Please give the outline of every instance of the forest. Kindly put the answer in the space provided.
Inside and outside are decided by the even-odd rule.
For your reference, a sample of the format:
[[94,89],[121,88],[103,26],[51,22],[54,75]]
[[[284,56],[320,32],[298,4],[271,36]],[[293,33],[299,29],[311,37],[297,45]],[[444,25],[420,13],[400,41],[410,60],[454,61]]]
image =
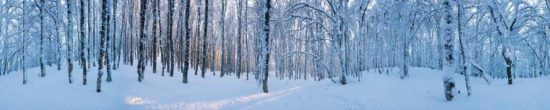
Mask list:
[[[468,96],[476,91],[469,86],[478,79],[488,84],[504,81],[508,85],[514,85],[517,79],[543,79],[550,75],[550,12],[550,0],[544,0],[0,0],[0,78],[11,79],[16,78],[21,87],[29,84],[32,79],[36,80],[47,79],[52,74],[63,74],[63,79],[57,79],[73,85],[86,85],[93,88],[98,93],[109,90],[102,87],[118,80],[117,74],[129,74],[138,82],[149,82],[148,77],[160,76],[180,80],[172,85],[183,85],[195,83],[190,78],[221,77],[233,77],[243,80],[254,80],[262,89],[255,92],[271,93],[270,82],[274,80],[300,80],[329,81],[340,86],[363,82],[367,72],[382,74],[397,73],[399,80],[410,80],[415,77],[414,68],[425,68],[441,71],[441,75],[435,74],[438,78],[439,91],[444,92],[446,101],[451,101],[456,94],[452,89],[464,82]],[[118,69],[129,66],[138,72],[126,72]],[[33,68],[39,68],[39,71],[29,71]],[[37,76],[41,78],[28,78]]]

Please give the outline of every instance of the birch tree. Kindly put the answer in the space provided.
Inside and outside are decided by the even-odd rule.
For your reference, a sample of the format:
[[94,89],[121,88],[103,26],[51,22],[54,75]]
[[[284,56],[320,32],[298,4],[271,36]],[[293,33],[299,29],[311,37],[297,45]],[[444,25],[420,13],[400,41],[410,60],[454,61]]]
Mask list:
[[200,56],[201,62],[201,77],[203,78],[205,77],[207,60],[207,39],[208,33],[209,11],[209,0],[204,0],[205,2],[204,1],[205,8],[203,25],[203,34],[202,45],[201,58]]
[[44,21],[46,13],[45,12],[45,0],[40,0],[40,3],[36,5],[39,6],[40,20],[40,53],[39,57],[40,67],[40,77],[45,77],[46,74],[44,64],[44,50],[45,44],[44,46],[45,30],[45,25]]
[[443,79],[445,90],[446,101],[450,101],[452,100],[454,96],[452,92],[455,85],[453,77],[454,73],[454,70],[452,66],[454,63],[455,58],[454,57],[453,52],[454,32],[454,25],[455,23],[453,15],[453,6],[455,1],[453,0],[446,0],[444,1],[443,2],[444,14],[443,19],[444,27],[443,32],[444,30],[444,36],[442,36],[444,39],[444,46],[443,44],[444,53],[443,62],[444,60],[443,66],[443,70],[444,74]]
[[80,60],[81,60],[80,64],[83,70],[83,85],[86,85],[87,83],[87,75],[88,69],[86,61],[85,52],[85,42],[86,38],[85,29],[85,10],[84,8],[85,4],[84,0],[80,0]]
[[167,50],[165,51],[169,52],[166,54],[168,68],[167,72],[168,71],[170,75],[170,77],[173,77],[174,67],[174,57],[173,53],[176,53],[172,51],[174,51],[173,40],[172,36],[173,34],[173,24],[174,5],[174,1],[172,0],[168,0],[168,7],[167,24],[167,36],[166,40],[167,44]]
[[146,43],[146,38],[147,38],[146,34],[145,19],[145,15],[147,8],[147,0],[141,0],[140,5],[141,3],[140,14],[140,30],[141,32],[139,42],[139,49],[138,70],[138,82],[142,82],[143,78],[144,80],[145,63],[146,53],[144,53],[144,51]]
[[72,83],[72,73],[73,69],[72,58],[72,53],[71,49],[72,45],[73,38],[72,40],[73,35],[72,30],[73,32],[73,21],[72,6],[73,8],[72,0],[66,0],[65,2],[67,6],[67,19],[66,36],[66,42],[67,56],[68,73],[69,83]]
[[269,40],[270,28],[270,9],[272,8],[271,1],[272,0],[260,0],[258,5],[262,5],[259,12],[260,14],[263,18],[260,22],[261,33],[259,38],[261,39],[261,43],[258,45],[260,49],[260,57],[258,65],[259,73],[261,77],[259,80],[261,81],[262,87],[264,93],[268,93],[268,87],[269,67],[269,61],[270,57],[269,50],[269,44],[270,38]]
[[96,92],[101,92],[101,86],[103,71],[104,66],[104,62],[106,58],[106,37],[108,37],[107,28],[108,30],[108,6],[109,0],[102,0],[101,4],[101,22],[100,41],[99,55],[98,62],[98,70],[97,85]]
[[185,13],[185,33],[186,33],[184,43],[185,44],[184,49],[185,47],[184,52],[185,50],[183,57],[183,67],[184,65],[183,72],[183,83],[187,83],[188,81],[189,65],[190,67],[189,61],[190,47],[191,27],[190,22],[191,22],[190,18],[190,14],[191,0],[186,0]]

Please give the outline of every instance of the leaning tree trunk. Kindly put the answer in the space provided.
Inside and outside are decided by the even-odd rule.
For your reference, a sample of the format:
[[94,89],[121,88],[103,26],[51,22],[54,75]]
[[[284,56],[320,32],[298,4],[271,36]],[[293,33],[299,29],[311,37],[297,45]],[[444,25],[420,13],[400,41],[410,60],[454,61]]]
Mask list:
[[469,78],[469,74],[466,62],[467,59],[465,53],[463,42],[463,37],[462,28],[463,26],[462,21],[461,21],[464,14],[464,9],[462,6],[462,1],[458,1],[458,21],[457,19],[458,27],[458,34],[459,46],[462,59],[461,60],[461,64],[460,66],[462,67],[461,74],[464,75],[467,92],[467,95],[470,96],[471,94],[471,88]]

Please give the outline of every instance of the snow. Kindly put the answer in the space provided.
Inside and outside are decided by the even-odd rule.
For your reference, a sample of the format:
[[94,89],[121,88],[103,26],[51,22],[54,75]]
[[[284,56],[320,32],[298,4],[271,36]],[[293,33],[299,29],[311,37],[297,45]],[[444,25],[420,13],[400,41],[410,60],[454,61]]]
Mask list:
[[455,73],[453,69],[452,68],[452,67],[447,66],[443,66],[442,71],[441,71],[443,75],[441,76],[443,76],[442,81],[456,82],[454,80]]
[[[141,83],[137,82],[136,67],[122,66],[119,70],[113,71],[113,82],[109,83],[104,82],[102,93],[95,93],[97,68],[92,68],[88,76],[89,84],[85,86],[81,85],[81,69],[75,69],[73,78],[76,83],[68,84],[66,70],[58,71],[53,68],[47,68],[47,77],[39,78],[39,68],[33,68],[28,71],[29,81],[27,85],[21,85],[22,73],[14,72],[6,76],[0,76],[0,109],[5,110],[71,110],[75,109],[82,110],[216,110],[220,109],[267,110],[300,110],[304,109],[325,110],[516,110],[520,109],[531,110],[550,110],[550,77],[530,79],[517,78],[514,85],[507,85],[505,79],[495,79],[493,84],[487,85],[481,78],[471,78],[472,96],[467,96],[463,80],[456,80],[457,90],[464,91],[460,94],[455,93],[454,101],[446,101],[443,92],[443,83],[441,79],[441,71],[422,68],[411,68],[409,78],[403,80],[399,79],[398,69],[394,69],[389,75],[372,72],[366,72],[360,82],[353,77],[347,85],[339,85],[327,80],[316,82],[309,80],[280,80],[270,76],[269,85],[270,93],[266,94],[261,92],[261,87],[254,80],[238,79],[234,76],[228,76],[221,78],[210,73],[203,79],[190,73],[189,84],[181,84],[181,72],[173,77],[162,77],[160,73],[152,74],[149,68],[146,69],[145,80]],[[461,75],[455,74],[454,78],[463,79]]]

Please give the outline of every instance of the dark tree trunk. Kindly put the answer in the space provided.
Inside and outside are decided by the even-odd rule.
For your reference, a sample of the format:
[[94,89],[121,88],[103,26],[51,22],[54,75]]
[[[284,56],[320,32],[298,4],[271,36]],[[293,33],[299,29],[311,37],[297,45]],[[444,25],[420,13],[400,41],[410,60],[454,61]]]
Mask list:
[[85,30],[85,17],[84,4],[85,4],[84,0],[80,0],[80,19],[80,55],[81,61],[80,63],[83,70],[83,85],[86,85],[87,81],[87,77],[86,79],[88,69],[87,66],[85,54],[85,41],[86,37]]
[[507,67],[506,68],[506,73],[508,81],[508,85],[512,85],[513,82],[512,81],[513,78],[512,77],[513,73],[512,75],[512,68],[513,64],[511,59],[509,55],[510,53],[510,51],[508,47],[504,47],[502,53]]
[[209,12],[208,14],[209,8],[209,0],[205,0],[205,14],[203,31],[203,40],[202,49],[201,62],[202,60],[201,69],[201,77],[203,78],[205,77],[207,62],[206,64],[207,52],[207,42],[208,22],[209,22],[208,20]]
[[43,58],[44,56],[44,37],[45,37],[44,33],[45,27],[44,22],[44,18],[46,13],[44,12],[45,10],[45,0],[40,0],[39,10],[40,12],[40,54],[39,59],[41,72],[40,73],[40,77],[44,77],[46,76],[44,64]]
[[[111,47],[110,48],[111,42],[111,38],[113,37],[111,33],[111,15],[112,13],[109,8],[106,8],[107,12],[106,21],[107,28],[106,33],[105,50],[105,63],[107,75],[106,82],[110,82],[112,81],[111,72],[111,57],[112,51],[109,51]],[[107,2],[107,6],[111,5],[112,0],[110,0]]]
[[152,63],[152,69],[153,73],[156,73],[157,65],[157,36],[158,38],[157,31],[157,26],[159,22],[160,15],[159,14],[159,4],[160,0],[156,0],[158,1],[155,1],[153,9],[153,18],[152,35],[153,39],[152,44]]
[[222,9],[221,24],[220,22],[221,28],[221,35],[222,41],[221,39],[222,45],[221,61],[220,70],[220,77],[223,77],[227,70],[226,70],[228,65],[227,64],[227,60],[228,60],[227,56],[227,51],[225,43],[225,37],[224,33],[225,25],[224,20],[225,22],[225,2],[227,1],[223,0],[222,1]]
[[145,64],[145,60],[146,54],[144,49],[145,49],[146,38],[147,38],[146,34],[145,19],[145,15],[147,8],[147,0],[141,0],[141,4],[140,19],[140,28],[141,33],[139,41],[138,54],[139,54],[138,65],[138,82],[142,82],[143,78],[144,78]]
[[173,42],[174,42],[172,37],[173,33],[173,20],[174,4],[173,0],[168,0],[168,12],[167,19],[168,17],[167,24],[167,38],[166,42],[169,43],[165,46],[168,48],[167,51],[167,62],[168,70],[170,77],[173,77],[174,67],[174,57],[173,52],[174,54]]
[[264,16],[265,18],[264,25],[263,29],[265,38],[264,39],[264,43],[262,48],[265,48],[265,53],[263,53],[265,58],[264,57],[264,61],[262,61],[262,63],[264,66],[262,75],[263,73],[264,76],[262,80],[263,90],[264,93],[268,93],[268,85],[269,69],[269,61],[270,57],[269,50],[269,35],[270,29],[269,25],[270,15],[271,4],[271,0],[266,0],[266,2],[265,6],[267,9],[267,11]]
[[188,81],[189,64],[189,56],[190,50],[189,52],[190,46],[190,42],[191,30],[191,26],[189,22],[191,22],[190,17],[190,8],[191,4],[190,0],[188,0],[186,1],[185,16],[185,28],[186,26],[185,33],[186,33],[185,38],[185,52],[183,56],[183,67],[184,65],[183,72],[183,83],[187,83]]
[[[112,7],[113,5],[113,10],[112,14],[113,28],[112,36],[113,38],[111,44],[112,45],[111,52],[111,56],[110,63],[112,67],[112,70],[117,70],[118,65],[114,62],[116,62],[118,53],[116,52],[117,48],[116,42],[117,34],[117,21],[116,17],[117,7],[118,0],[113,0]],[[112,81],[112,78],[109,78],[108,82]]]
[[[26,63],[25,59],[26,51],[26,42],[24,38],[28,36],[28,32],[26,19],[24,19],[22,20],[23,30],[23,36],[20,36],[20,39],[23,45],[21,46],[22,50],[21,55],[21,59],[20,59],[22,64],[21,64],[23,68],[22,72],[23,76],[22,83],[24,86],[27,82],[26,69]],[[23,15],[27,15],[28,14],[27,10],[28,12],[27,8],[24,8],[23,11]],[[23,6],[26,7],[27,5],[27,1],[25,0],[23,2]]]
[[106,49],[105,44],[106,44],[105,40],[108,35],[107,31],[108,29],[108,16],[109,18],[108,12],[108,8],[107,0],[102,0],[101,17],[101,22],[100,41],[100,48],[98,62],[98,70],[97,85],[96,92],[101,92],[101,82],[103,73],[104,61],[106,54]]

